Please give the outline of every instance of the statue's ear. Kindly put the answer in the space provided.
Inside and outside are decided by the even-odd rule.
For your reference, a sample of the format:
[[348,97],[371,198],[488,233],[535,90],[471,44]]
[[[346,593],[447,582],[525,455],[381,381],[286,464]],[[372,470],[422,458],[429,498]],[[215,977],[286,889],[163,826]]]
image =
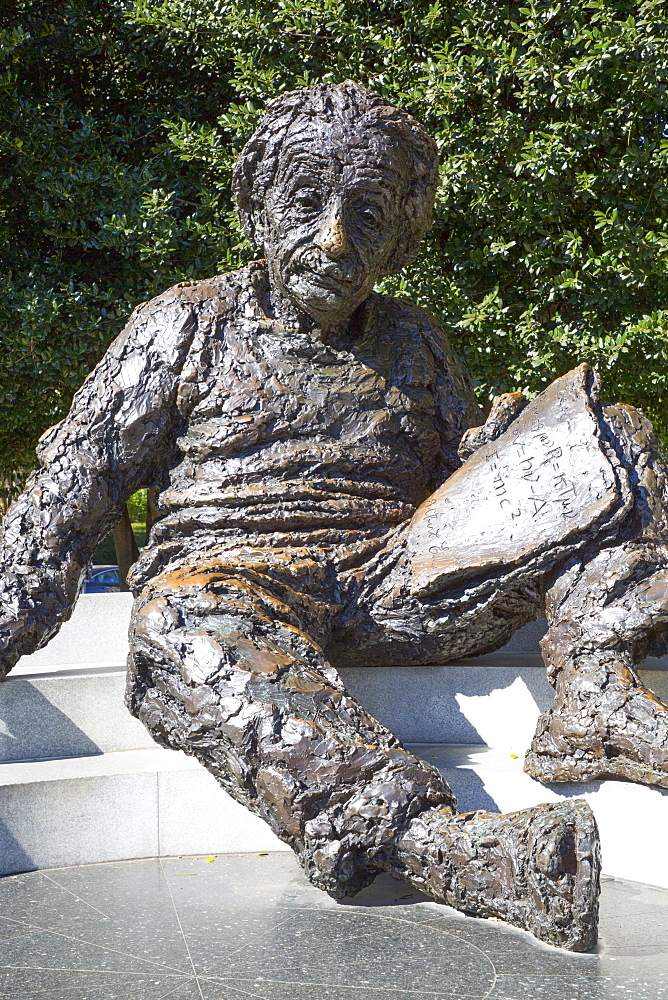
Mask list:
[[250,242],[259,249],[263,249],[266,230],[266,215],[263,205],[250,198],[244,198],[241,193],[237,191],[237,214],[244,233]]
[[384,270],[387,276],[398,273],[417,256],[421,240],[415,238],[415,234],[411,232],[403,231],[398,234],[397,239],[391,252]]
[[410,199],[402,219],[398,221],[396,241],[388,259],[385,271],[388,275],[397,273],[415,260],[420,250],[424,236],[432,224],[432,208],[435,184],[427,188],[426,192],[418,190],[417,194]]
[[265,245],[268,225],[267,219],[267,215],[264,203],[254,205],[254,210],[251,217],[252,223],[252,235],[247,233],[248,237],[258,249],[260,249],[266,257]]
[[258,198],[256,170],[259,158],[258,150],[254,148],[254,144],[250,142],[239,157],[234,169],[232,186],[235,197],[238,217],[243,230],[249,241],[259,249],[263,248],[266,229],[266,215],[262,198]]
[[400,236],[395,244],[384,269],[387,276],[400,272],[406,264],[410,262],[407,252],[406,239]]

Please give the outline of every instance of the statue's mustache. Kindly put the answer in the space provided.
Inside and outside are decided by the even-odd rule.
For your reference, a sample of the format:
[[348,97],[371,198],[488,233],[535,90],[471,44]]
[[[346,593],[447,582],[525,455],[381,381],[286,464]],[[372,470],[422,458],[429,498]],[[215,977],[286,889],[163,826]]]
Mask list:
[[290,254],[286,262],[291,270],[305,270],[318,277],[322,277],[339,282],[357,282],[363,277],[364,267],[362,263],[351,256],[346,256],[333,260],[316,248],[303,246],[297,249],[294,253]]

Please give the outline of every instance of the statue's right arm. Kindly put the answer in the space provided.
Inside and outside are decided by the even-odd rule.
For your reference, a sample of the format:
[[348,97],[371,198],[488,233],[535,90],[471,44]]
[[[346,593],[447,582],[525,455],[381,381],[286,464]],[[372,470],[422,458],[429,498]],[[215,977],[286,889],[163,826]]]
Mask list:
[[197,324],[193,304],[175,289],[135,309],[130,321],[74,397],[68,417],[42,435],[37,451],[41,467],[28,478],[24,491],[7,511],[0,539],[0,678],[13,666],[20,656],[44,645],[70,615],[83,576],[98,543],[119,519],[126,500],[139,488],[152,485],[174,440],[178,423],[176,396],[181,372]]

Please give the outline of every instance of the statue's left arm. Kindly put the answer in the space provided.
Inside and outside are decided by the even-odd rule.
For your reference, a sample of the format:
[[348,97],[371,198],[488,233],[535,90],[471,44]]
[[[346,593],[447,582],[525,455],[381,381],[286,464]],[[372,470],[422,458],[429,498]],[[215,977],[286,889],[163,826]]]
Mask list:
[[496,397],[493,401],[489,414],[483,424],[469,428],[463,436],[459,445],[458,452],[460,458],[463,462],[482,446],[499,438],[527,405],[528,399],[520,392],[509,392]]
[[420,323],[424,341],[434,359],[435,371],[433,388],[435,407],[435,420],[440,439],[440,467],[437,471],[438,481],[433,484],[435,488],[462,463],[457,450],[468,429],[484,422],[484,415],[476,399],[471,378],[453,349],[446,335],[428,313],[420,312]]
[[195,327],[193,307],[174,290],[136,309],[126,327],[76,394],[67,418],[44,433],[37,448],[40,468],[29,477],[24,490],[5,516],[0,543],[0,677],[8,671],[21,656],[43,646],[70,615],[85,571],[98,543],[119,519],[124,503],[135,490],[153,484],[173,439],[178,415],[175,399],[180,373]]
[[495,398],[486,418],[476,399],[471,378],[461,361],[455,353],[446,335],[428,313],[420,311],[419,318],[424,340],[435,359],[437,372],[435,380],[434,393],[437,411],[437,422],[441,440],[443,479],[482,446],[499,437],[519,415],[528,403],[527,398],[520,392],[505,393]]

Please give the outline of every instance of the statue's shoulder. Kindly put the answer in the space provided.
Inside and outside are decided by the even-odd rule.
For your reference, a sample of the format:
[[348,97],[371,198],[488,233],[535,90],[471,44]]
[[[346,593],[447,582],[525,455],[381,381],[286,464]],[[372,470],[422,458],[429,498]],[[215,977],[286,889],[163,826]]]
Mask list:
[[167,314],[201,312],[222,312],[231,311],[236,307],[239,297],[248,286],[253,264],[235,271],[223,273],[209,278],[179,282],[153,298],[138,305],[134,311],[133,316],[145,320]]
[[141,352],[154,349],[159,355],[172,356],[175,352],[180,356],[190,343],[197,328],[202,325],[211,326],[210,320],[219,320],[238,315],[240,300],[249,285],[249,272],[252,267],[248,266],[236,271],[220,274],[209,278],[179,282],[156,296],[136,306],[126,325],[112,345],[111,350],[116,353]]
[[434,316],[427,310],[400,298],[380,293],[374,293],[374,304],[384,322],[400,340],[416,342],[426,346],[438,360],[458,360],[447,336]]
[[435,371],[435,392],[442,411],[456,417],[456,428],[447,432],[454,437],[466,428],[482,422],[483,417],[475,397],[472,380],[437,320],[428,310],[391,296],[375,294],[375,305],[384,324],[391,332],[392,337],[400,343],[413,345],[413,349],[422,350],[430,359],[430,364]]

